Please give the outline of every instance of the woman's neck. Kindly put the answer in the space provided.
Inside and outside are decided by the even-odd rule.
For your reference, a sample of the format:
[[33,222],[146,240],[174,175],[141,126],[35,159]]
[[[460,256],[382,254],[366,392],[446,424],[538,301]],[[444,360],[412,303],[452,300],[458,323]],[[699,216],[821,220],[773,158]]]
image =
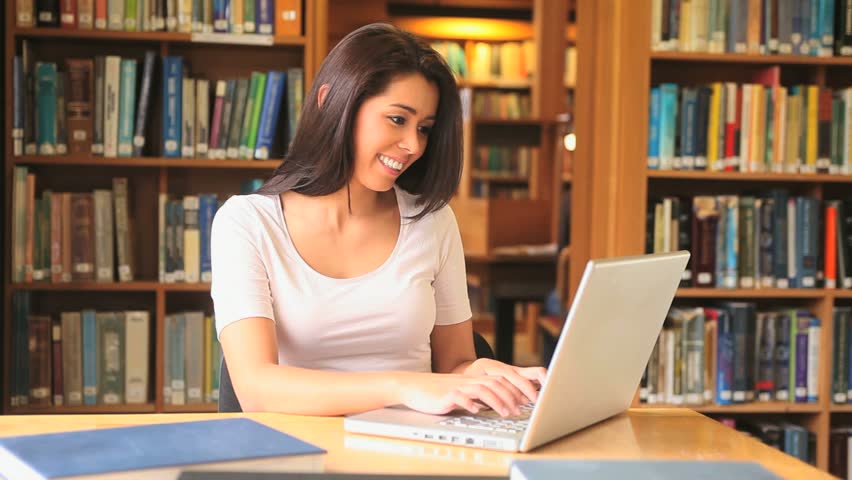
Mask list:
[[305,217],[341,228],[349,221],[383,214],[391,207],[396,208],[396,197],[393,189],[386,192],[377,192],[369,189],[355,182],[350,182],[349,189],[345,187],[328,195],[312,197],[292,192],[283,193],[284,204],[288,214],[295,214],[301,217]]

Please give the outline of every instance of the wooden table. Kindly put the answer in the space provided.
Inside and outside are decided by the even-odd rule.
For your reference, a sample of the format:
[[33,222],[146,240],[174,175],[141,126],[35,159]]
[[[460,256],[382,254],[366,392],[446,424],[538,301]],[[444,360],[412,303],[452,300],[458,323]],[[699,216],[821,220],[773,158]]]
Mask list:
[[322,465],[327,472],[492,475],[507,475],[511,458],[632,459],[708,460],[756,461],[784,478],[795,479],[833,478],[826,473],[695,412],[687,409],[644,409],[635,409],[539,448],[529,454],[512,454],[476,449],[352,434],[343,431],[341,417],[304,417],[275,414],[176,414],[0,416],[0,436],[32,434],[98,428],[222,418],[228,416],[245,416],[327,449]]

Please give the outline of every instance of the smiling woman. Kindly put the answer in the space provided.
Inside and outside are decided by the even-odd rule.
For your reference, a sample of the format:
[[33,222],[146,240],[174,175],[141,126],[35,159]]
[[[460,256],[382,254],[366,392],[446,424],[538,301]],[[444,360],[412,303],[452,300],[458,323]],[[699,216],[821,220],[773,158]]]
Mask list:
[[301,122],[287,156],[271,178],[256,194],[231,197],[216,214],[212,234],[213,295],[218,333],[234,388],[242,410],[324,415],[343,414],[398,404],[429,413],[446,413],[458,407],[476,412],[484,403],[504,415],[518,412],[519,405],[537,398],[533,381],[544,380],[543,368],[517,368],[491,359],[475,359],[462,244],[455,216],[447,203],[459,184],[461,165],[461,107],[453,76],[439,55],[420,40],[388,24],[366,25],[344,38],[325,60],[304,103]]

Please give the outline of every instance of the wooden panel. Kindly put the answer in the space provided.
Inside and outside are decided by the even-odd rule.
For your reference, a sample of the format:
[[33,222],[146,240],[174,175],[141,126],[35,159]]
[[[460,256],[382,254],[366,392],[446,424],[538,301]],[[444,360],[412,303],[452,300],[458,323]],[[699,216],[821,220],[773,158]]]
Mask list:
[[489,199],[488,219],[489,223],[489,249],[500,246],[510,246],[522,244],[544,244],[549,242],[550,238],[549,222],[550,204],[549,200],[512,200],[496,199]]
[[466,254],[488,255],[488,229],[487,225],[488,217],[488,203],[486,199],[481,199],[456,196],[451,202],[451,205],[457,218],[464,248]]

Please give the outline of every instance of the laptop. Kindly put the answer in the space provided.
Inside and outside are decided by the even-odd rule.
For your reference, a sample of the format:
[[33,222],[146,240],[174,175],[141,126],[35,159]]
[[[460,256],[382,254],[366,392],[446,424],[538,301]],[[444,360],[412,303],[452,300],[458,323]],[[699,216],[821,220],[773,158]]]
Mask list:
[[427,441],[514,452],[525,452],[623,412],[630,406],[690,256],[689,251],[678,252],[596,260],[588,262],[558,341],[536,404],[523,405],[521,415],[503,418],[488,408],[474,415],[460,409],[447,415],[424,414],[399,405],[346,416],[343,429],[348,432]]

